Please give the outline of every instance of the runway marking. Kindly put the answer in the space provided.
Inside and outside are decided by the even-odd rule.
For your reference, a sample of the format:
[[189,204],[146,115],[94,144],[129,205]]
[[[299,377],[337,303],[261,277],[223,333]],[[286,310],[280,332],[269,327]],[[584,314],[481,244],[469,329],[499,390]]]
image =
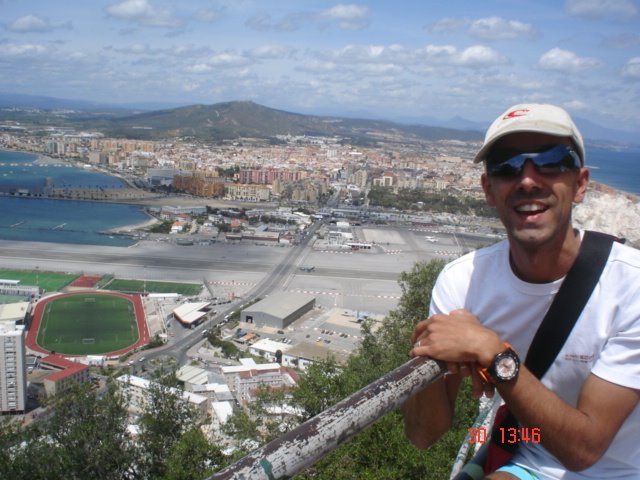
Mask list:
[[348,251],[330,250],[315,250],[315,252],[320,253],[325,253],[344,254],[352,254],[355,252],[353,251]]
[[291,289],[287,292],[296,293],[302,293],[315,295],[338,296],[342,295],[349,297],[369,298],[390,299],[400,299],[402,295],[373,295],[361,294],[345,293],[333,291],[315,291],[300,289]]
[[455,251],[437,250],[432,253],[434,253],[438,255],[447,256],[459,256],[460,254],[460,252]]

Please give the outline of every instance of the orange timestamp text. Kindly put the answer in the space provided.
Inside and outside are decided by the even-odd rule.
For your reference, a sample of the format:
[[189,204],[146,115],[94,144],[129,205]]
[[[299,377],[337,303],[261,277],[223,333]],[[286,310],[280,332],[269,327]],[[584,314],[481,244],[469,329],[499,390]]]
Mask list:
[[[502,444],[531,443],[541,443],[541,434],[539,428],[520,427],[518,428],[512,427],[508,428],[500,427],[497,431]],[[467,439],[468,443],[475,444],[475,443],[484,444],[487,440],[487,430],[484,428],[469,428],[468,431],[469,434]]]

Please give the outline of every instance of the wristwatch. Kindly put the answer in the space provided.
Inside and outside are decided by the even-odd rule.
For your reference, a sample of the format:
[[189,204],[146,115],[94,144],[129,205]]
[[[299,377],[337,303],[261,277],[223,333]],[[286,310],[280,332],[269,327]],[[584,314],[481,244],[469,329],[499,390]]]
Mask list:
[[508,382],[514,380],[518,375],[520,364],[520,360],[517,354],[510,345],[505,342],[506,349],[495,356],[488,368],[480,367],[477,368],[478,373],[485,382],[492,384]]

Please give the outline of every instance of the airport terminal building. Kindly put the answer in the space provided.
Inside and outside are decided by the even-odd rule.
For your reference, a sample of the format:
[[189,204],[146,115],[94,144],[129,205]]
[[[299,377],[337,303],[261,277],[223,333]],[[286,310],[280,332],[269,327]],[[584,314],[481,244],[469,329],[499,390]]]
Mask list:
[[312,310],[315,305],[315,297],[309,295],[298,293],[276,293],[248,307],[241,311],[241,322],[252,323],[259,327],[268,326],[281,329],[286,327],[299,318],[307,312]]

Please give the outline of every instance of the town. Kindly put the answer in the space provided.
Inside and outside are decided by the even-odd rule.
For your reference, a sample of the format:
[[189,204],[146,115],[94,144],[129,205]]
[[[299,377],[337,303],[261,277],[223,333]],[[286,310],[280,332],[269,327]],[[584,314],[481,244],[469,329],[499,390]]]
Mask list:
[[[0,247],[4,269],[27,271],[42,279],[46,272],[70,272],[74,279],[57,291],[43,291],[37,281],[35,285],[0,277],[0,294],[18,300],[1,308],[3,377],[10,380],[2,391],[2,410],[27,426],[52,415],[51,399],[82,383],[103,391],[109,378],[114,378],[125,395],[133,433],[157,384],[158,371],[172,370],[178,383],[169,390],[193,408],[203,432],[230,456],[240,447],[224,428],[239,411],[250,411],[265,389],[285,393],[284,404],[265,413],[280,419],[300,415],[286,398],[312,363],[334,361],[343,366],[364,339],[363,325],[374,333],[402,297],[397,278],[419,261],[449,260],[505,237],[501,225],[485,207],[478,179],[480,167],[468,161],[479,144],[454,140],[412,143],[384,143],[374,147],[349,146],[336,137],[283,136],[277,146],[242,139],[223,145],[104,138],[100,133],[50,129],[45,137],[28,130],[15,133],[5,125],[0,141],[0,148],[39,154],[42,162],[91,169],[123,179],[123,188],[74,188],[45,181],[41,188],[2,187],[0,194],[12,197],[64,199],[141,204],[166,230],[133,226],[111,233],[131,236],[137,243],[116,259],[105,247],[52,245],[48,252],[12,245]],[[137,279],[132,301],[137,305],[138,342],[100,354],[65,354],[59,347],[43,346],[42,323],[46,304],[67,295],[94,298],[116,289],[117,279]],[[153,285],[163,281],[196,286],[190,294],[155,291]],[[444,199],[469,199],[451,210]],[[241,449],[250,450],[260,444],[246,437]],[[100,341],[86,336],[78,341],[88,347]],[[64,259],[74,259],[73,269]]]

